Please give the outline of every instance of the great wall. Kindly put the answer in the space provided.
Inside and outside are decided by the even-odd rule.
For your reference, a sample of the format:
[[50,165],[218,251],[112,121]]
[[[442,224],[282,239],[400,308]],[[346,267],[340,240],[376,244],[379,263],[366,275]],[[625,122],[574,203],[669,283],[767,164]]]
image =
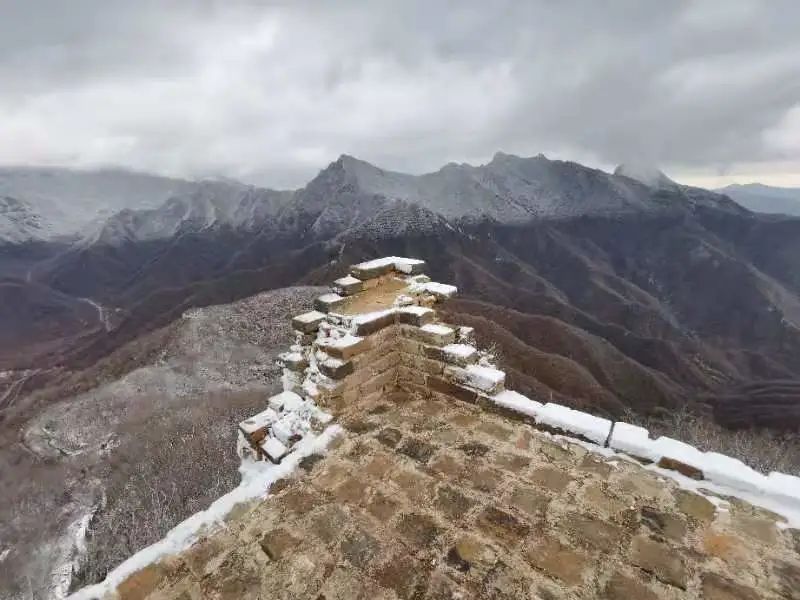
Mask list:
[[800,599],[800,477],[776,473],[762,474],[729,457],[699,450],[671,438],[651,439],[646,430],[549,403],[542,404],[505,388],[505,377],[490,354],[475,347],[472,329],[439,321],[435,307],[457,293],[455,287],[425,277],[423,261],[388,256],[356,265],[315,302],[313,310],[293,318],[296,341],[281,357],[284,390],[266,401],[264,410],[241,423],[238,449],[243,461],[269,473],[255,498],[236,504],[224,518],[191,534],[188,546],[75,595],[80,598],[158,599],[299,598],[325,599],[376,598],[559,598],[755,600]]

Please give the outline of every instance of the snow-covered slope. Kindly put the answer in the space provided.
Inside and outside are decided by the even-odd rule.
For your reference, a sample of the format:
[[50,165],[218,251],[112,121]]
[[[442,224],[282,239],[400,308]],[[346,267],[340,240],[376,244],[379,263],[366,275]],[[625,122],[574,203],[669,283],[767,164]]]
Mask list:
[[185,193],[197,187],[193,182],[119,170],[81,171],[53,168],[2,167],[0,171],[0,220],[0,244],[75,237],[94,222],[98,222],[123,209],[150,209],[160,206],[169,196]]
[[201,231],[207,228],[229,226],[235,229],[253,230],[260,227],[292,197],[292,192],[280,192],[229,182],[206,181],[200,183],[188,193],[173,196],[156,208],[144,210],[125,209],[109,218],[82,241],[83,246],[99,243],[115,246],[127,241],[147,241],[170,238],[180,233]]
[[659,205],[652,198],[652,190],[636,182],[573,163],[549,160],[541,155],[528,159],[498,152],[487,165],[450,164],[435,172],[417,176],[388,171],[346,155],[334,162],[298,194],[295,204],[309,211],[324,210],[333,198],[359,196],[362,209],[366,206],[376,207],[380,200],[399,200],[419,205],[448,219],[459,220],[490,219],[505,223],[527,222],[535,218],[561,218],[580,215],[655,210]]

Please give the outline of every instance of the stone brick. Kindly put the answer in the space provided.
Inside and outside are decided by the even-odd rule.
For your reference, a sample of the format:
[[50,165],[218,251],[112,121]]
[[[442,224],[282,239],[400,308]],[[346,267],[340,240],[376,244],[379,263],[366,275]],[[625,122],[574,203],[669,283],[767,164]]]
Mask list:
[[143,568],[126,578],[123,582],[119,584],[116,590],[120,597],[126,600],[145,600],[159,585],[163,580],[165,576],[165,572],[162,566],[158,563],[154,563]]
[[746,556],[744,540],[735,536],[717,531],[713,529],[709,529],[703,533],[702,543],[704,551],[710,555],[719,558],[728,563],[738,563],[744,561]]
[[690,478],[697,480],[702,480],[704,477],[703,471],[693,466],[682,462],[676,459],[670,458],[665,456],[660,459],[656,465],[662,468],[676,471]]
[[753,516],[738,514],[734,516],[732,525],[737,531],[766,544],[773,545],[777,541],[778,533],[775,522],[773,521]]
[[369,534],[358,527],[354,531],[347,533],[340,543],[340,548],[343,558],[352,565],[363,570],[368,568],[379,551],[379,543]]
[[426,374],[418,369],[413,369],[401,364],[398,368],[397,373],[398,381],[404,381],[423,386],[426,384]]
[[354,504],[358,504],[364,500],[367,491],[369,487],[366,481],[357,477],[351,477],[338,486],[333,493],[336,499],[340,502]]
[[715,573],[707,572],[702,575],[702,588],[704,600],[759,600],[762,596],[757,592],[751,588],[736,583]]
[[498,453],[493,458],[494,464],[499,468],[514,474],[519,474],[529,467],[531,460],[530,458],[516,454],[508,453]]
[[655,508],[645,506],[640,509],[642,523],[650,529],[654,534],[677,541],[681,541],[685,537],[687,529],[686,524],[683,520],[675,515],[656,510]]
[[392,590],[401,599],[409,599],[414,597],[419,580],[424,576],[425,567],[419,562],[408,556],[399,555],[391,558],[377,568],[375,572],[375,580],[383,587]]
[[321,504],[323,500],[323,496],[310,488],[295,488],[289,490],[280,497],[281,506],[295,513],[302,515],[307,513],[317,506]]
[[398,469],[393,472],[391,479],[410,500],[416,504],[427,504],[432,498],[434,493],[435,481],[432,477],[425,475],[416,469]]
[[398,450],[398,451],[415,460],[424,464],[428,461],[436,450],[436,447],[419,439],[413,438],[409,438],[404,443]]
[[386,388],[394,385],[396,381],[396,372],[393,370],[388,370],[373,377],[359,386],[359,389],[363,395],[367,395],[376,392],[385,390]]
[[491,421],[484,421],[478,426],[478,430],[491,436],[500,441],[506,441],[511,437],[512,431],[509,429]]
[[363,281],[377,278],[383,275],[391,274],[394,270],[394,266],[391,262],[376,264],[369,264],[374,261],[370,261],[370,262],[353,265],[350,269],[350,275]]
[[403,337],[399,337],[396,341],[398,350],[405,353],[416,356],[424,356],[423,348],[424,346],[419,342]]
[[[400,363],[409,368],[419,370],[434,376],[439,376],[442,374],[444,367],[443,363],[423,357],[401,352],[400,355]],[[435,388],[431,388],[436,392]]]
[[496,490],[502,480],[502,475],[499,471],[488,468],[477,468],[469,471],[468,478],[473,487],[478,490],[489,493]]
[[615,552],[618,548],[625,535],[625,531],[620,526],[590,516],[572,513],[566,517],[566,526],[577,543],[585,544],[607,553]]
[[510,498],[510,503],[523,512],[535,518],[540,519],[544,518],[548,506],[551,500],[549,496],[532,487],[520,485],[516,485],[514,488]]
[[591,455],[586,455],[582,460],[579,466],[580,470],[598,475],[604,478],[608,477],[612,470],[612,467],[606,462]]
[[264,533],[259,543],[264,553],[273,561],[280,560],[300,545],[301,541],[298,537],[293,536],[290,532],[283,528],[279,528]]
[[346,298],[342,297],[335,293],[328,293],[318,297],[314,301],[313,305],[315,310],[324,313],[328,313],[335,310],[340,307],[346,302]]
[[409,307],[398,309],[397,314],[397,323],[419,327],[431,323],[435,316],[435,311],[429,308],[417,307]]
[[545,488],[557,493],[563,492],[566,488],[574,479],[567,471],[553,467],[545,466],[536,469],[532,471],[531,476],[532,481]]
[[402,433],[398,429],[387,427],[380,431],[376,437],[380,442],[387,446],[394,448],[399,442],[402,437]]
[[387,477],[391,470],[395,467],[396,463],[393,458],[382,453],[373,457],[367,465],[365,466],[364,471],[367,475],[379,480]]
[[388,312],[364,322],[361,322],[356,325],[355,333],[359,336],[364,336],[371,335],[383,329],[394,325],[396,321],[396,316],[394,312]]
[[367,511],[381,521],[384,522],[388,521],[397,511],[399,507],[398,503],[379,492],[376,492],[368,503],[367,506]]
[[354,367],[351,361],[326,360],[317,364],[319,371],[331,379],[340,380],[354,372]]
[[348,276],[336,280],[332,283],[341,295],[345,295],[347,296],[357,294],[363,290],[364,286],[362,281],[352,276]]
[[414,513],[407,513],[400,516],[397,526],[399,533],[416,549],[421,549],[430,546],[442,532],[434,520],[429,515]]
[[447,562],[456,569],[463,571],[476,571],[480,574],[485,574],[497,561],[497,556],[495,551],[485,540],[469,535],[463,535],[457,539],[447,555]]
[[463,453],[472,458],[477,458],[482,457],[488,453],[489,447],[479,442],[466,442],[458,447]]
[[428,386],[433,390],[444,394],[465,402],[474,403],[479,399],[477,392],[438,377],[430,376],[428,379]]
[[590,563],[589,557],[582,553],[564,546],[556,539],[548,536],[537,540],[533,545],[528,546],[525,550],[525,557],[529,563],[549,576],[559,580],[569,586],[574,586],[582,583]]
[[465,515],[476,503],[474,500],[464,495],[456,489],[447,485],[443,485],[438,488],[436,495],[435,506],[444,513],[448,518],[459,519]]
[[318,342],[319,347],[326,353],[335,358],[343,360],[348,360],[358,354],[366,351],[371,348],[370,342],[368,338],[357,337],[353,337],[348,344],[343,344],[341,341],[337,342],[328,339]]
[[607,600],[660,600],[659,596],[639,581],[616,571],[605,585],[603,598]]
[[528,535],[530,530],[530,526],[509,512],[499,509],[493,506],[487,506],[480,514],[477,521],[478,527],[495,538],[502,543],[509,545],[516,544],[519,540]]
[[446,346],[444,345],[455,343],[456,339],[456,333],[454,329],[444,325],[435,323],[417,327],[403,327],[403,335],[410,338],[426,344],[437,346]]
[[684,558],[673,548],[644,536],[637,536],[633,541],[631,548],[631,560],[633,564],[652,574],[660,581],[686,590],[687,576]]
[[292,327],[297,331],[308,334],[315,332],[319,329],[319,325],[324,321],[326,317],[325,313],[318,311],[311,311],[297,316],[292,319]]
[[429,466],[431,471],[449,478],[457,478],[465,469],[465,467],[461,461],[449,454],[443,454],[434,459]]
[[298,352],[289,352],[280,355],[278,359],[278,365],[291,371],[301,373],[307,368],[309,363],[305,356]]

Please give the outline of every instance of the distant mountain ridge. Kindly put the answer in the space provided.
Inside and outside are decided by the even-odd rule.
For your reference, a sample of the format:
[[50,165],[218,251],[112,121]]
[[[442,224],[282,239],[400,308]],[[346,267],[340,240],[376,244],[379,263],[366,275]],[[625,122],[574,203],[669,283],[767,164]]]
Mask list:
[[732,184],[715,191],[728,195],[742,205],[755,212],[772,213],[800,216],[800,188],[787,188],[770,186],[758,183],[749,184]]
[[[731,385],[800,376],[800,219],[759,216],[722,194],[669,181],[663,174],[623,167],[614,175],[575,163],[498,153],[485,165],[450,164],[432,173],[413,175],[388,171],[347,155],[337,158],[300,190],[280,192],[228,181],[200,182],[151,208],[116,212],[78,243],[31,253],[19,245],[0,249],[0,269],[8,273],[7,297],[18,305],[35,303],[37,313],[52,315],[59,326],[25,332],[13,319],[33,312],[9,306],[10,343],[0,346],[0,369],[35,368],[44,365],[84,366],[155,327],[167,325],[189,307],[232,301],[271,288],[327,282],[341,265],[380,255],[409,255],[427,259],[436,278],[455,282],[465,294],[452,308],[503,343],[521,390],[617,415],[626,406],[669,407],[725,388],[726,398],[752,397],[750,391],[729,393]],[[749,405],[735,406],[738,422],[747,421]]]

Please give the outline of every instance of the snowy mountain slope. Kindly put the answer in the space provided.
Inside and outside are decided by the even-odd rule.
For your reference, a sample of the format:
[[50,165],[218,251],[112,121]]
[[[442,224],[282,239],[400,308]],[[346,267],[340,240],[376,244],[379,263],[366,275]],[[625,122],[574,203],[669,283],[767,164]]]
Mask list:
[[188,193],[172,196],[158,207],[145,210],[125,209],[107,219],[98,229],[81,242],[82,247],[97,244],[116,246],[128,241],[147,241],[172,238],[182,232],[195,232],[214,227],[230,226],[235,229],[252,230],[259,228],[292,197],[292,192],[281,192],[242,185],[238,183],[203,181]]
[[[9,198],[25,207],[24,214],[3,209],[0,202],[0,244],[47,240],[66,237],[75,237],[93,222],[100,221],[123,209],[151,209],[160,205],[172,195],[185,193],[198,185],[193,182],[119,170],[82,171],[54,168],[2,167],[0,171],[0,197]],[[31,218],[38,224],[35,228],[30,226]]]
[[5,243],[17,244],[33,239],[38,239],[42,234],[42,219],[33,206],[28,202],[11,197],[0,195],[0,244]]
[[435,172],[417,176],[388,171],[346,155],[334,162],[298,194],[295,203],[308,211],[323,207],[330,198],[343,194],[356,195],[361,194],[364,198],[398,200],[417,204],[448,219],[459,220],[489,219],[504,223],[522,223],[538,218],[562,218],[582,215],[656,210],[661,206],[650,189],[626,178],[618,177],[574,163],[549,160],[543,156],[523,158],[498,152],[489,164],[477,166],[450,164]]

